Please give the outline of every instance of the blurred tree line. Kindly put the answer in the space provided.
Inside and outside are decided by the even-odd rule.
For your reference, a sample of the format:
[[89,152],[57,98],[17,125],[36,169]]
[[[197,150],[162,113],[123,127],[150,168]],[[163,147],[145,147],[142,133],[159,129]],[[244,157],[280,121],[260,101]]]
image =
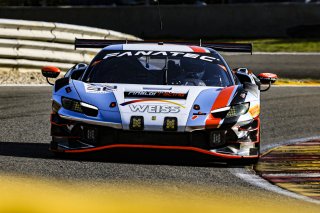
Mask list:
[[0,0],[0,5],[3,6],[56,6],[65,4],[69,1],[65,0]]
[[[157,0],[0,0],[0,6],[60,6],[69,5],[73,6],[82,5],[153,5],[157,4]],[[284,2],[290,2],[295,3],[299,2],[301,3],[320,2],[320,0],[160,0],[160,4],[195,4],[199,5],[214,4],[221,4],[244,3],[256,3],[277,2],[279,3]]]

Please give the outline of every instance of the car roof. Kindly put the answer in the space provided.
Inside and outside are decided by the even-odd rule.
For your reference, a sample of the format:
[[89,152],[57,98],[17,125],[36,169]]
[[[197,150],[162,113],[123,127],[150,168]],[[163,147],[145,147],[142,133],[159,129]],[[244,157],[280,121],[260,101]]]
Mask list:
[[108,46],[102,49],[105,50],[120,50],[127,51],[125,50],[132,51],[171,51],[184,52],[205,53],[210,53],[210,51],[208,48],[197,46],[183,45],[173,44],[153,43],[136,43],[132,44],[117,44]]

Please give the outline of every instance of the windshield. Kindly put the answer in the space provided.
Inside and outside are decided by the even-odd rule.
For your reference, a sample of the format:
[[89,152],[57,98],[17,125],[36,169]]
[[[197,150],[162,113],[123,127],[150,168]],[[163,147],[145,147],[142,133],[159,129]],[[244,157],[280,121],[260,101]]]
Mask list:
[[101,83],[115,83],[138,84],[167,85],[178,85],[201,86],[213,86],[224,87],[232,84],[226,67],[218,55],[210,54],[199,54],[179,52],[167,52],[145,51],[121,51],[117,52],[103,52],[98,55],[91,64],[88,71],[89,75],[84,79],[88,82]]

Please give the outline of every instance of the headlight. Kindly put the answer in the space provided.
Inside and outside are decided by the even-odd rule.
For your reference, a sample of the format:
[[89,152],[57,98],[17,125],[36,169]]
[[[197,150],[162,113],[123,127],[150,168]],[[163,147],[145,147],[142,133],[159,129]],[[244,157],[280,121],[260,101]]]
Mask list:
[[89,115],[87,116],[92,116],[96,117],[98,114],[98,108],[92,105],[82,102],[80,102],[81,108],[84,114]]
[[226,116],[226,118],[234,117],[238,116],[243,115],[248,112],[250,104],[248,103],[244,103],[240,104],[231,106],[229,111],[228,112]]
[[92,105],[78,101],[76,100],[63,97],[62,96],[61,103],[62,101],[62,106],[66,109],[77,112],[82,113],[89,116],[94,116],[94,117],[98,115],[98,108]]

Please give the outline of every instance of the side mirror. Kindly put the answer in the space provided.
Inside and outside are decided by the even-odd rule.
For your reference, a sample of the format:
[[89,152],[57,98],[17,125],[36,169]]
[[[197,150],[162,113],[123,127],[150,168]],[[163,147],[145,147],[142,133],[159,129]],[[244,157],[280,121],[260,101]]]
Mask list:
[[260,79],[261,84],[268,84],[268,87],[265,89],[260,91],[266,91],[270,89],[272,83],[275,83],[278,78],[279,77],[275,74],[271,73],[260,73],[258,76],[259,81]]
[[59,68],[52,66],[47,66],[43,67],[41,71],[42,71],[42,75],[47,78],[57,78],[59,76],[60,72],[61,72]]
[[258,76],[258,77],[262,84],[267,84],[276,82],[277,78],[278,78],[276,74],[270,73],[260,73]]
[[237,68],[234,70],[238,73],[248,74],[251,73],[248,68]]
[[250,83],[254,83],[254,81],[253,76],[251,71],[250,71],[246,68],[237,68],[235,69],[234,70],[234,74],[237,76],[238,80],[242,83],[240,84]]
[[50,82],[49,82],[48,78],[57,78],[59,76],[60,72],[61,72],[59,68],[52,66],[46,66],[41,69],[42,73],[43,76],[46,77],[47,82],[51,85],[54,85]]

